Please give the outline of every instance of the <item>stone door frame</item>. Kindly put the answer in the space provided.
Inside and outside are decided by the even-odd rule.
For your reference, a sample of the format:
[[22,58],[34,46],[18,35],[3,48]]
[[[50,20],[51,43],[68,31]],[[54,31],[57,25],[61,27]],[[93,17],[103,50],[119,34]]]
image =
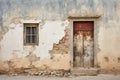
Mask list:
[[92,68],[97,68],[98,67],[97,56],[97,48],[98,48],[96,44],[97,44],[96,41],[97,43],[96,38],[97,40],[97,34],[96,36],[97,30],[96,29],[98,20],[100,16],[84,17],[70,17],[72,16],[68,17],[68,19],[70,23],[69,22],[70,30],[70,45],[71,55],[70,53],[71,59],[71,71],[74,67],[73,66],[73,61],[74,63],[73,58],[74,58],[73,53],[74,55],[73,48],[73,35],[74,37],[73,32],[73,28],[74,24],[73,26],[74,21],[93,21],[94,23],[94,35],[93,33],[94,37],[94,52],[93,50],[94,54],[94,67]]

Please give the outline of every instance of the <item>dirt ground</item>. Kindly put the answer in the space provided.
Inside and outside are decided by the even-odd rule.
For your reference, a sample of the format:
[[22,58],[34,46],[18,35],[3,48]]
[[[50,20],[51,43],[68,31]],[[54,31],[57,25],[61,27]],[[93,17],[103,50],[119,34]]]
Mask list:
[[101,74],[97,76],[82,76],[74,77],[76,76],[66,77],[48,77],[34,76],[26,76],[20,75],[16,76],[4,75],[0,75],[0,80],[120,80],[120,75],[107,75]]

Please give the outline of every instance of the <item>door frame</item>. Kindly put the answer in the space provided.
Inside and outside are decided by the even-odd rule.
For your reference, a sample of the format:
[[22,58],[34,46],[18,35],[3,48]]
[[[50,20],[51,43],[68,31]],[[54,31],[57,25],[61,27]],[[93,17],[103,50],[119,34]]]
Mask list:
[[96,41],[97,43],[96,38],[97,40],[96,32],[97,32],[96,28],[98,20],[100,16],[84,17],[70,17],[72,16],[68,17],[68,19],[70,23],[69,22],[70,26],[70,51],[71,49],[70,53],[71,51],[70,57],[71,55],[71,71],[74,67],[73,63],[74,61],[73,60],[74,56],[72,55],[74,55],[73,46],[73,35],[74,37],[73,32],[74,22],[77,21],[93,21],[94,22],[93,26],[94,24],[94,29],[93,33],[94,39],[94,52],[93,50],[94,54],[94,67],[92,68],[97,68],[98,67],[97,56],[97,48]]

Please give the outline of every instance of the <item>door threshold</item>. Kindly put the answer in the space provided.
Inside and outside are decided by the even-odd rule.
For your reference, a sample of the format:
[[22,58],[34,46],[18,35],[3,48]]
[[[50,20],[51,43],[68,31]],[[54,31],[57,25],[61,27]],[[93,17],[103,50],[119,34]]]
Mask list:
[[93,76],[98,74],[99,72],[99,68],[93,68],[95,67],[87,68],[77,67],[73,67],[75,68],[71,69],[71,73],[74,75],[89,75]]

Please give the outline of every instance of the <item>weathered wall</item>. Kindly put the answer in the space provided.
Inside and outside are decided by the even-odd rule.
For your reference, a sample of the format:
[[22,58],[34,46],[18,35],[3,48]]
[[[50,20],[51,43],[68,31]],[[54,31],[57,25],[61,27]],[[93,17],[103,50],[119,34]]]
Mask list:
[[[120,70],[120,47],[119,43],[120,39],[119,33],[120,35],[120,0],[64,0],[30,0],[32,1],[26,0],[0,0],[0,60],[1,70],[3,70],[10,71],[14,69],[27,68],[31,68],[36,67],[34,68],[45,70],[45,69],[56,70],[69,70],[70,68],[70,60],[71,56],[70,43],[69,44],[70,38],[70,31],[71,29],[69,24],[69,20],[67,20],[68,15],[69,16],[78,16],[76,17],[83,16],[94,16],[99,15],[100,17],[96,24],[95,31],[95,51],[97,56],[97,60],[98,66],[102,69],[107,70],[113,70],[115,69]],[[37,46],[24,46],[23,43],[23,23],[26,23],[24,22],[34,23],[36,22],[40,24],[39,27],[39,45]]]
[[100,49],[99,53],[96,54],[98,54],[98,58],[99,64],[102,69],[106,69],[110,70],[108,69],[115,70],[120,70],[120,61],[119,63],[120,59],[120,47],[119,43],[120,39],[119,35],[120,33],[120,25],[119,21],[109,21],[109,22],[102,26],[100,26],[99,32],[98,36],[99,35],[98,41],[99,43],[99,49]]
[[[39,45],[37,46],[24,46],[23,43],[23,29],[24,29],[22,24],[27,22],[32,23],[40,22],[38,23],[42,24],[42,22],[38,20],[32,21],[34,20],[26,20],[24,21],[20,21],[22,22],[18,24],[12,23],[9,25],[9,29],[7,33],[5,33],[1,41],[1,52],[0,57],[1,55],[1,60],[4,61],[8,60],[11,67],[16,69],[25,68],[31,68],[31,66],[41,70],[69,70],[70,68],[70,52],[65,54],[62,53],[64,52],[58,53],[60,54],[55,54],[49,53],[49,50],[52,50],[53,46],[53,44],[58,44],[61,39],[65,36],[65,28],[68,24],[67,25],[67,21],[46,21],[43,26],[41,24],[39,27]],[[63,47],[65,46],[61,46],[61,48]],[[68,48],[67,51],[69,51]],[[63,63],[65,62],[66,64]]]

